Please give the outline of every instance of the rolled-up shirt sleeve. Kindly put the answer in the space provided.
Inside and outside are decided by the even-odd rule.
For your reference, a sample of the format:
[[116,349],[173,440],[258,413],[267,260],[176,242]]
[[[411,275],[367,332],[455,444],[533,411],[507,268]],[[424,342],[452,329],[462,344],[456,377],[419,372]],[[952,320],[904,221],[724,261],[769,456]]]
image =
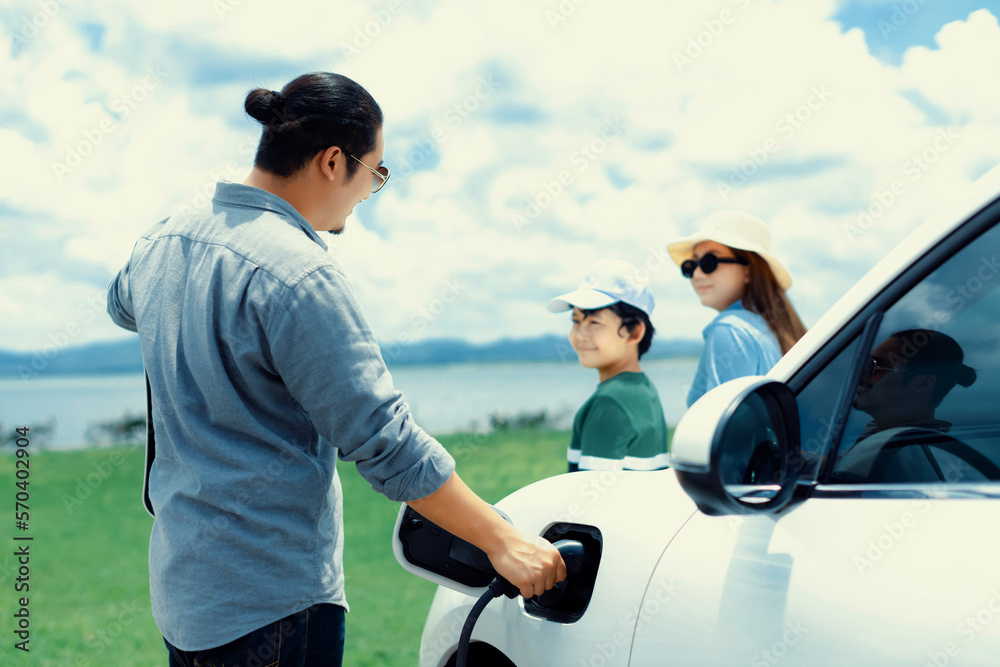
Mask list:
[[130,265],[127,263],[110,282],[107,293],[107,312],[113,321],[119,326],[130,331],[137,332],[137,327],[129,283],[129,273]]
[[286,291],[277,308],[268,337],[271,362],[292,395],[307,413],[317,430],[337,448],[340,459],[355,462],[358,470],[378,492],[395,501],[405,501],[423,498],[437,490],[455,470],[454,460],[441,445],[416,424],[401,393],[395,390],[374,336],[358,305],[347,279],[333,267],[322,267],[311,272]]

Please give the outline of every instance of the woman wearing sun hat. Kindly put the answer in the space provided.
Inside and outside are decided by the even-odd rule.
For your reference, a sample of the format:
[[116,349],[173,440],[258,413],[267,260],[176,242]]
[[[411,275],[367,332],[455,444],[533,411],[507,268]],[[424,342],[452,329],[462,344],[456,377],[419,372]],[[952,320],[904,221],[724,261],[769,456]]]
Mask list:
[[731,379],[745,376],[766,374],[778,360],[807,331],[785,293],[793,281],[788,270],[770,251],[771,232],[763,221],[749,213],[735,210],[720,210],[706,218],[696,233],[678,240],[668,246],[668,252],[691,283],[703,304],[720,312],[703,331],[705,345],[687,400],[688,407],[710,389]]

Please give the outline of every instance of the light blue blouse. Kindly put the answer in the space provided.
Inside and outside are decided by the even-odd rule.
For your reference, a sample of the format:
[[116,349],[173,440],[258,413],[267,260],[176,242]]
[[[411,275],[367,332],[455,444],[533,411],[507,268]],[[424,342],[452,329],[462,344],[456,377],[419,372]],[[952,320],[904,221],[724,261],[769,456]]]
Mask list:
[[693,382],[687,397],[687,405],[690,406],[707,391],[729,380],[745,376],[766,374],[782,356],[777,339],[761,315],[747,310],[737,301],[717,315],[703,331],[705,344]]

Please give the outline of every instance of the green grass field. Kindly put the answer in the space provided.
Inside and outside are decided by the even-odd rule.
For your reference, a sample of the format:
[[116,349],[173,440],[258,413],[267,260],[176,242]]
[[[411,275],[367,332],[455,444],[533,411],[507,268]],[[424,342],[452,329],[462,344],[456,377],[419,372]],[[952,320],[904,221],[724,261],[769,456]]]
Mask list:
[[[115,665],[142,667],[167,664],[165,647],[150,614],[147,559],[148,539],[152,521],[141,505],[143,449],[135,446],[57,452],[43,451],[30,454],[30,530],[22,532],[15,529],[15,460],[11,454],[0,455],[0,498],[7,511],[0,534],[0,665],[77,667]],[[374,492],[351,464],[339,464],[345,504],[345,566],[349,604],[345,666],[416,666],[423,623],[433,595],[434,585],[404,572],[392,556],[390,537],[399,506]],[[495,502],[521,486],[564,472],[568,432],[535,430],[446,436],[439,438],[457,459],[459,473],[486,501]],[[28,597],[30,654],[15,649],[19,597]],[[19,565],[14,550],[29,544],[30,557],[29,592],[16,592]],[[33,536],[33,541],[15,542],[14,536]]]

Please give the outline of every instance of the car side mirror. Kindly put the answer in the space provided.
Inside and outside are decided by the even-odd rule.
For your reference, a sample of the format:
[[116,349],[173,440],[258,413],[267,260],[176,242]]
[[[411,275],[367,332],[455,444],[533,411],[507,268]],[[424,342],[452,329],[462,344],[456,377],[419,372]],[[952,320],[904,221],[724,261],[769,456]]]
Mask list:
[[794,397],[785,384],[762,377],[746,377],[730,381],[708,392],[690,407],[676,428],[671,445],[670,462],[682,487],[703,513],[710,515],[729,515],[776,512],[787,504],[793,493],[801,458],[798,412]]

